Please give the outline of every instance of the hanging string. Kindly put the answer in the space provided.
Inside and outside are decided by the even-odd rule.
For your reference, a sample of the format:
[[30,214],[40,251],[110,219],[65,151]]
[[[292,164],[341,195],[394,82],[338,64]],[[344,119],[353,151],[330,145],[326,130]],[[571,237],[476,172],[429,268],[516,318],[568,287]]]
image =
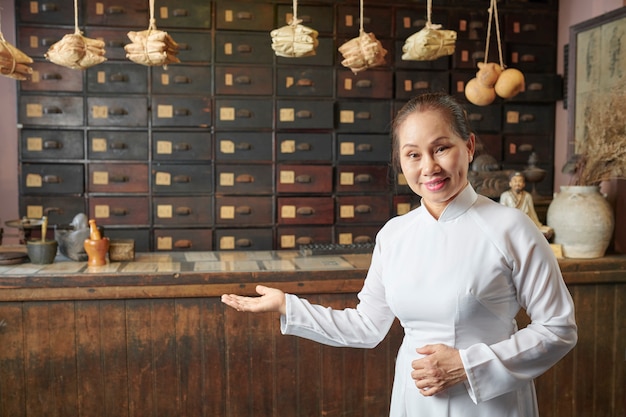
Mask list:
[[431,23],[432,23],[431,19],[432,11],[432,0],[428,0],[427,3],[427,22],[426,27],[429,28],[431,27]]
[[149,30],[156,30],[156,21],[154,17],[154,9],[155,3],[154,5],[154,0],[150,0],[149,2],[150,8],[150,13]]
[[80,34],[80,32],[78,24],[78,0],[74,0],[74,11],[75,29],[75,34]]
[[363,1],[365,0],[360,0],[360,16],[359,14],[360,27],[359,34],[362,34],[364,31],[364,26],[363,22],[364,16],[364,6]]
[[293,16],[292,23],[293,25],[297,25],[299,23],[297,15],[297,11],[298,5],[297,0],[293,0]]
[[497,0],[491,0],[489,11],[489,18],[487,31],[486,44],[484,63],[486,64],[488,61],[488,56],[490,43],[491,27],[495,11],[495,21],[497,41],[499,56],[500,65],[503,69],[505,68],[503,58],[499,25],[498,13],[497,8]]

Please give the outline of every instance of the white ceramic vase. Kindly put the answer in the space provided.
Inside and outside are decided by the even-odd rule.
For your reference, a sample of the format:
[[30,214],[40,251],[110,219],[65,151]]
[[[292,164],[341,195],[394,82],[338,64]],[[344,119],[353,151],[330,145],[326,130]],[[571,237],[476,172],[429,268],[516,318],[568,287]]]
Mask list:
[[556,194],[547,211],[547,224],[554,229],[554,243],[562,245],[564,256],[568,258],[595,258],[604,256],[612,238],[614,227],[614,214],[612,208],[600,191],[598,186],[560,186],[560,192]]

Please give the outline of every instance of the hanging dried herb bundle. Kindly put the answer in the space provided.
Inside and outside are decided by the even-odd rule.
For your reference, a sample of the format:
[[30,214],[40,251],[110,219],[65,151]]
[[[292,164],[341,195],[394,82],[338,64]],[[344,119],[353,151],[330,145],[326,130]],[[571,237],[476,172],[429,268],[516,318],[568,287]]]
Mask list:
[[6,41],[3,36],[0,30],[0,74],[4,76],[19,80],[26,80],[33,71],[29,65],[33,63],[32,59],[24,53]]
[[432,0],[428,0],[427,5],[427,22],[424,28],[407,38],[402,49],[403,53],[402,60],[411,60],[422,61],[435,60],[441,57],[454,54],[457,36],[457,32],[450,30],[443,30],[441,24],[433,24],[431,20],[432,10]]
[[297,17],[297,0],[293,0],[293,18],[287,25],[273,30],[269,33],[272,39],[272,48],[277,56],[293,58],[312,56],[316,55],[316,49],[319,43],[318,38],[318,31],[300,24],[303,21]]

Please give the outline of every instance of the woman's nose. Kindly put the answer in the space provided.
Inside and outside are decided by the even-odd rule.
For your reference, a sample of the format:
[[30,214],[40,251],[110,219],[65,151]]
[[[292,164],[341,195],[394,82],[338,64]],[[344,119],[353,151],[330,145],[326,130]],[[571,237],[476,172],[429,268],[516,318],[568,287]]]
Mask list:
[[440,169],[440,168],[436,160],[431,156],[423,156],[422,159],[422,173],[427,176],[438,173]]

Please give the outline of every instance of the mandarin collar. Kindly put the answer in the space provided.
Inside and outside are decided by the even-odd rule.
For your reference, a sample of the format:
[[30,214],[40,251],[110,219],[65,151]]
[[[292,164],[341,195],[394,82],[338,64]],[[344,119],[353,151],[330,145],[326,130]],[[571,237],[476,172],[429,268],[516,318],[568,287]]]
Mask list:
[[446,207],[439,218],[439,222],[451,221],[457,218],[463,214],[476,202],[478,195],[469,183]]

